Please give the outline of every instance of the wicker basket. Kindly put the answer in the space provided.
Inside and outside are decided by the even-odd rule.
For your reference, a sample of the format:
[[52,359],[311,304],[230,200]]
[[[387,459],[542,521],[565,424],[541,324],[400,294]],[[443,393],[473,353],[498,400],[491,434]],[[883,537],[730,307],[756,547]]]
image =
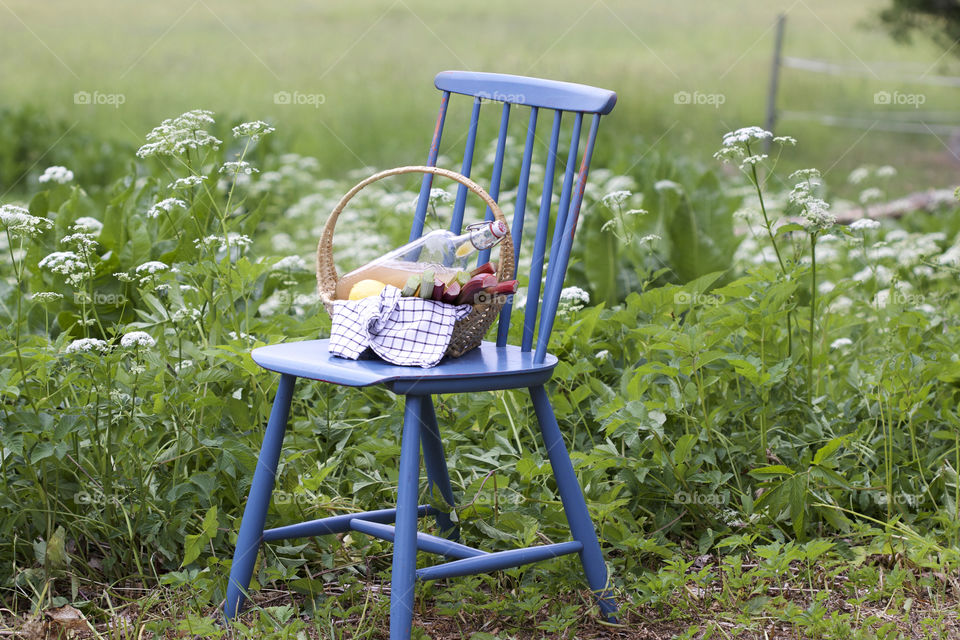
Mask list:
[[[386,177],[411,173],[429,173],[449,178],[465,186],[479,197],[490,207],[495,219],[507,224],[505,217],[496,202],[476,183],[459,173],[441,168],[425,166],[405,166],[382,171],[363,180],[347,192],[336,205],[326,222],[317,249],[317,273],[318,293],[328,313],[332,314],[336,288],[339,278],[333,261],[333,239],[335,226],[340,214],[351,199],[365,187]],[[492,300],[474,304],[471,312],[456,323],[446,356],[458,357],[478,346],[501,310],[506,296],[492,296]],[[497,281],[510,280],[514,275],[514,249],[509,227],[507,233],[500,243],[497,276]]]

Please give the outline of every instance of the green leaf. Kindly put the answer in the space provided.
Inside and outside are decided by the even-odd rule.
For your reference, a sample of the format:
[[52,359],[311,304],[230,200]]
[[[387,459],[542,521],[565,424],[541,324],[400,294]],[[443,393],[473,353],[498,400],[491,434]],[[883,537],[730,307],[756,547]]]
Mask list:
[[774,465],[757,468],[750,471],[750,474],[759,476],[772,475],[794,475],[796,471],[786,466],[781,464],[779,465]]

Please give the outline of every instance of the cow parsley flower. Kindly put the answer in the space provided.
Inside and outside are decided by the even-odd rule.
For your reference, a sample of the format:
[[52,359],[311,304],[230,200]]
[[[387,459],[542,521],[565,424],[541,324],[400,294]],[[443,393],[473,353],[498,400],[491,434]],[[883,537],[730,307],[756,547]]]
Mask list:
[[801,215],[804,219],[805,225],[810,231],[822,231],[831,228],[836,222],[836,218],[828,211],[830,205],[813,193],[814,186],[818,186],[819,171],[813,170],[804,170],[804,173],[796,172],[791,177],[805,176],[805,180],[796,184],[788,197],[789,201],[797,205],[801,210]]
[[[441,188],[431,188],[429,198],[430,205],[434,206],[453,203],[454,199],[453,195]],[[414,201],[415,205],[416,201]]]
[[560,293],[558,309],[558,313],[563,316],[568,315],[581,309],[590,302],[590,298],[589,293],[578,287],[574,286],[563,288]]
[[893,167],[889,165],[885,165],[878,168],[874,174],[878,177],[885,178],[889,178],[894,176],[897,174],[897,170]]
[[150,261],[140,265],[135,268],[135,272],[138,274],[155,274],[169,269],[168,265],[159,261]]
[[75,339],[64,348],[64,352],[69,354],[78,353],[82,353],[97,352],[102,353],[108,351],[108,344],[104,340],[92,338]]
[[868,178],[870,173],[868,167],[858,167],[852,171],[849,175],[847,179],[849,183],[854,184],[858,184],[862,182]]
[[95,235],[100,233],[103,228],[103,223],[92,217],[88,217],[81,217],[76,220],[73,225],[73,229],[80,232],[84,232]]
[[93,256],[94,250],[98,243],[92,234],[84,232],[77,232],[72,234],[68,235],[61,239],[61,244],[74,248],[79,255],[87,261]]
[[627,190],[619,190],[607,194],[602,197],[601,202],[609,209],[614,210],[619,207],[633,195],[631,191]]
[[774,137],[772,133],[756,126],[752,126],[739,129],[735,131],[724,134],[722,143],[724,147],[730,147],[750,142],[755,140],[760,141]]
[[220,251],[226,251],[229,246],[244,248],[252,244],[252,240],[249,236],[235,232],[229,232],[226,238],[219,235],[209,235],[204,238],[194,240],[194,245],[198,248],[217,246]]
[[86,264],[82,257],[73,251],[62,251],[49,254],[39,261],[38,266],[51,272],[65,276],[68,282],[75,286],[81,283],[86,273]]
[[683,193],[683,186],[672,180],[663,179],[655,182],[654,185],[654,190],[660,193],[667,191],[673,191],[679,193]]
[[847,338],[838,338],[831,343],[830,348],[834,350],[840,349],[844,347],[850,346],[854,343],[851,339]]
[[220,173],[228,173],[250,175],[253,173],[259,172],[259,170],[253,167],[247,161],[231,161],[227,162],[224,162],[222,167],[219,170]]
[[179,190],[184,190],[202,184],[207,178],[207,176],[201,175],[193,175],[182,178],[180,178],[167,185],[168,189]]
[[849,226],[850,229],[854,231],[864,231],[877,229],[881,226],[879,221],[867,218],[861,218],[852,222]]
[[141,331],[134,331],[125,334],[121,339],[121,346],[125,348],[130,348],[143,347],[150,348],[155,346],[156,342],[148,333]]
[[234,137],[249,137],[251,142],[256,142],[264,135],[274,132],[276,130],[263,121],[254,121],[240,124],[232,129]]
[[159,202],[149,209],[146,215],[149,218],[157,218],[164,212],[170,213],[176,208],[186,209],[188,204],[184,201],[176,198],[168,198]]
[[859,196],[860,203],[865,205],[870,202],[877,201],[883,198],[883,191],[878,188],[873,187],[862,190]]
[[223,143],[205,130],[207,125],[214,124],[213,113],[205,110],[191,110],[175,118],[165,120],[145,136],[148,143],[138,149],[136,156],[143,158],[158,156],[167,156],[182,155],[191,150],[197,150],[207,147],[216,149]]
[[32,216],[27,209],[14,205],[2,205],[0,209],[0,223],[13,237],[26,238],[35,236],[52,227],[54,222],[44,217]]
[[274,264],[272,268],[276,271],[287,271],[296,272],[309,271],[309,268],[306,262],[302,257],[295,255],[290,255],[281,259]]
[[59,184],[66,184],[72,181],[74,177],[74,173],[65,167],[61,166],[52,166],[47,168],[44,172],[37,180],[41,183],[53,182]]
[[45,303],[57,301],[63,298],[62,294],[55,292],[51,292],[39,292],[35,293],[30,296],[31,300],[36,302]]

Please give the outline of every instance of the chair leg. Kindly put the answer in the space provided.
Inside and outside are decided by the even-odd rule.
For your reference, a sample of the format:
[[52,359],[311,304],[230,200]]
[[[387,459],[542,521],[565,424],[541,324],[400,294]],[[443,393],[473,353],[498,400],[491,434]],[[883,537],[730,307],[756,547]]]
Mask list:
[[224,613],[227,620],[237,615],[244,604],[264,531],[266,515],[274,485],[276,472],[288,418],[295,377],[284,373],[281,378],[268,423],[242,519],[228,584]]
[[580,557],[589,585],[595,595],[602,614],[612,622],[616,621],[617,607],[608,581],[607,570],[594,526],[590,518],[584,497],[565,446],[548,396],[543,386],[530,387],[531,396],[551,465],[573,537],[583,545]]
[[[455,500],[451,485],[442,442],[439,431],[433,403],[431,396],[424,396],[422,400],[421,415],[421,439],[423,454],[431,496],[433,496],[434,485],[448,507],[453,508],[455,504]],[[442,536],[453,541],[459,541],[459,528],[451,519],[449,514],[438,511],[435,516],[436,522]]]
[[422,413],[425,397],[409,395],[406,399],[399,468],[398,490],[391,589],[390,626],[390,640],[406,640],[410,639],[413,616],[417,550],[416,545],[420,458],[420,429]]

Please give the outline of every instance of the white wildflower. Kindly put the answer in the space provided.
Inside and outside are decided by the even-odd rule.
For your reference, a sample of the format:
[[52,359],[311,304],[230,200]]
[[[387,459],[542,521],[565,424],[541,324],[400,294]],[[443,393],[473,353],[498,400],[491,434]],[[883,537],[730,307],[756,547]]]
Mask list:
[[170,213],[176,208],[186,209],[188,204],[184,201],[176,198],[166,198],[151,207],[146,214],[148,218],[157,218],[164,212]]
[[654,190],[660,193],[667,191],[674,191],[678,193],[683,193],[683,188],[680,184],[671,180],[663,179],[654,183]]
[[246,247],[252,244],[252,240],[249,236],[235,232],[229,232],[227,237],[216,235],[211,235],[201,239],[194,240],[194,245],[198,248],[217,246],[220,251],[226,251],[228,246],[241,248]]
[[121,339],[121,346],[125,348],[138,347],[143,347],[150,348],[155,346],[156,342],[148,333],[141,331],[134,331],[125,334]]
[[53,226],[53,222],[45,217],[32,216],[27,209],[14,205],[2,205],[0,209],[0,222],[13,237],[31,237],[39,234]]
[[167,185],[169,189],[178,190],[184,190],[202,184],[207,178],[207,176],[201,175],[193,175],[182,178],[180,178]]
[[134,278],[126,272],[117,272],[113,274],[120,282],[133,282]]
[[228,333],[228,334],[231,339],[244,341],[255,342],[256,338],[249,334],[242,332],[239,333],[232,331]]
[[829,311],[835,313],[844,313],[849,311],[853,306],[853,300],[846,296],[839,296],[829,304]]
[[37,180],[41,183],[53,182],[59,184],[66,184],[72,181],[74,177],[74,173],[65,167],[61,166],[52,166],[47,168],[44,172]]
[[746,168],[749,166],[756,165],[769,157],[765,154],[755,154],[748,156],[744,157],[741,161],[740,168]]
[[103,228],[103,223],[92,217],[81,217],[76,220],[73,225],[73,229],[77,231],[84,232],[95,235],[100,233]]
[[870,202],[877,201],[883,198],[883,191],[878,188],[873,187],[862,190],[859,196],[859,200],[861,204],[866,204]]
[[640,244],[662,240],[661,236],[654,234],[648,234],[641,237],[638,242]]
[[897,170],[893,167],[889,165],[885,165],[878,168],[874,174],[878,177],[885,178],[889,178],[894,176],[897,174]]
[[288,271],[295,272],[310,271],[309,267],[306,262],[302,257],[295,255],[290,255],[281,259],[274,264],[272,268],[277,271]]
[[772,139],[773,142],[783,145],[787,144],[796,146],[797,140],[790,136],[777,136]]
[[854,184],[858,184],[862,182],[868,178],[870,173],[868,167],[858,167],[852,171],[849,175],[847,179],[849,183]]
[[788,178],[792,180],[804,180],[810,182],[818,182],[821,177],[821,174],[819,170],[815,168],[805,168],[793,172]]
[[204,128],[208,125],[214,123],[212,112],[203,110],[192,110],[181,115],[176,118],[164,120],[161,124],[146,135],[147,144],[143,145],[137,152],[137,157],[144,158],[155,156],[165,156],[182,155],[191,150],[196,150],[206,147],[217,149],[222,142],[208,133]]
[[282,232],[274,235],[271,239],[271,243],[274,249],[279,252],[293,250],[295,246],[290,235]]
[[61,243],[69,247],[73,247],[80,256],[85,260],[89,260],[94,254],[94,250],[98,243],[92,234],[82,232],[78,232],[66,236],[61,239]]
[[168,270],[169,266],[163,262],[157,261],[150,261],[140,265],[135,268],[135,272],[138,274],[155,274],[158,272]]
[[230,161],[228,162],[224,162],[222,167],[219,170],[220,173],[228,173],[250,175],[253,173],[258,172],[258,170],[245,161]]
[[80,256],[74,252],[70,251],[62,251],[49,254],[39,261],[38,266],[43,269],[66,276],[72,276],[85,269],[86,265]]
[[256,142],[264,135],[274,132],[276,130],[265,122],[257,121],[243,123],[231,129],[235,137],[249,137],[252,142]]
[[192,322],[199,321],[202,315],[199,309],[191,305],[187,305],[174,311],[171,318],[176,322]]
[[618,208],[633,195],[631,191],[627,190],[618,190],[604,195],[601,201],[605,206],[612,210]]
[[772,138],[772,133],[756,126],[742,128],[735,131],[724,134],[723,139],[723,146],[730,147],[742,144],[747,144],[754,140],[762,140]]
[[430,204],[435,206],[439,204],[448,204],[454,202],[454,196],[447,191],[441,188],[431,188],[429,198]]
[[861,218],[852,222],[849,226],[850,229],[854,231],[865,231],[877,229],[881,226],[879,221],[867,218]]
[[108,345],[104,340],[91,338],[75,339],[64,348],[64,353],[104,352],[108,350]]
[[595,354],[595,358],[600,361],[607,360],[610,356],[610,352],[607,350],[601,350]]
[[565,287],[561,290],[559,299],[558,312],[561,316],[568,315],[581,309],[590,302],[589,294],[584,290],[578,287]]
[[838,338],[831,343],[830,348],[833,350],[840,349],[844,347],[850,346],[854,343],[851,339],[847,338]]
[[819,284],[817,288],[819,293],[825,295],[830,293],[834,290],[836,286],[833,282],[829,281],[824,281]]
[[31,300],[42,303],[54,302],[63,298],[62,294],[55,292],[51,292],[39,292],[35,293],[30,296]]

